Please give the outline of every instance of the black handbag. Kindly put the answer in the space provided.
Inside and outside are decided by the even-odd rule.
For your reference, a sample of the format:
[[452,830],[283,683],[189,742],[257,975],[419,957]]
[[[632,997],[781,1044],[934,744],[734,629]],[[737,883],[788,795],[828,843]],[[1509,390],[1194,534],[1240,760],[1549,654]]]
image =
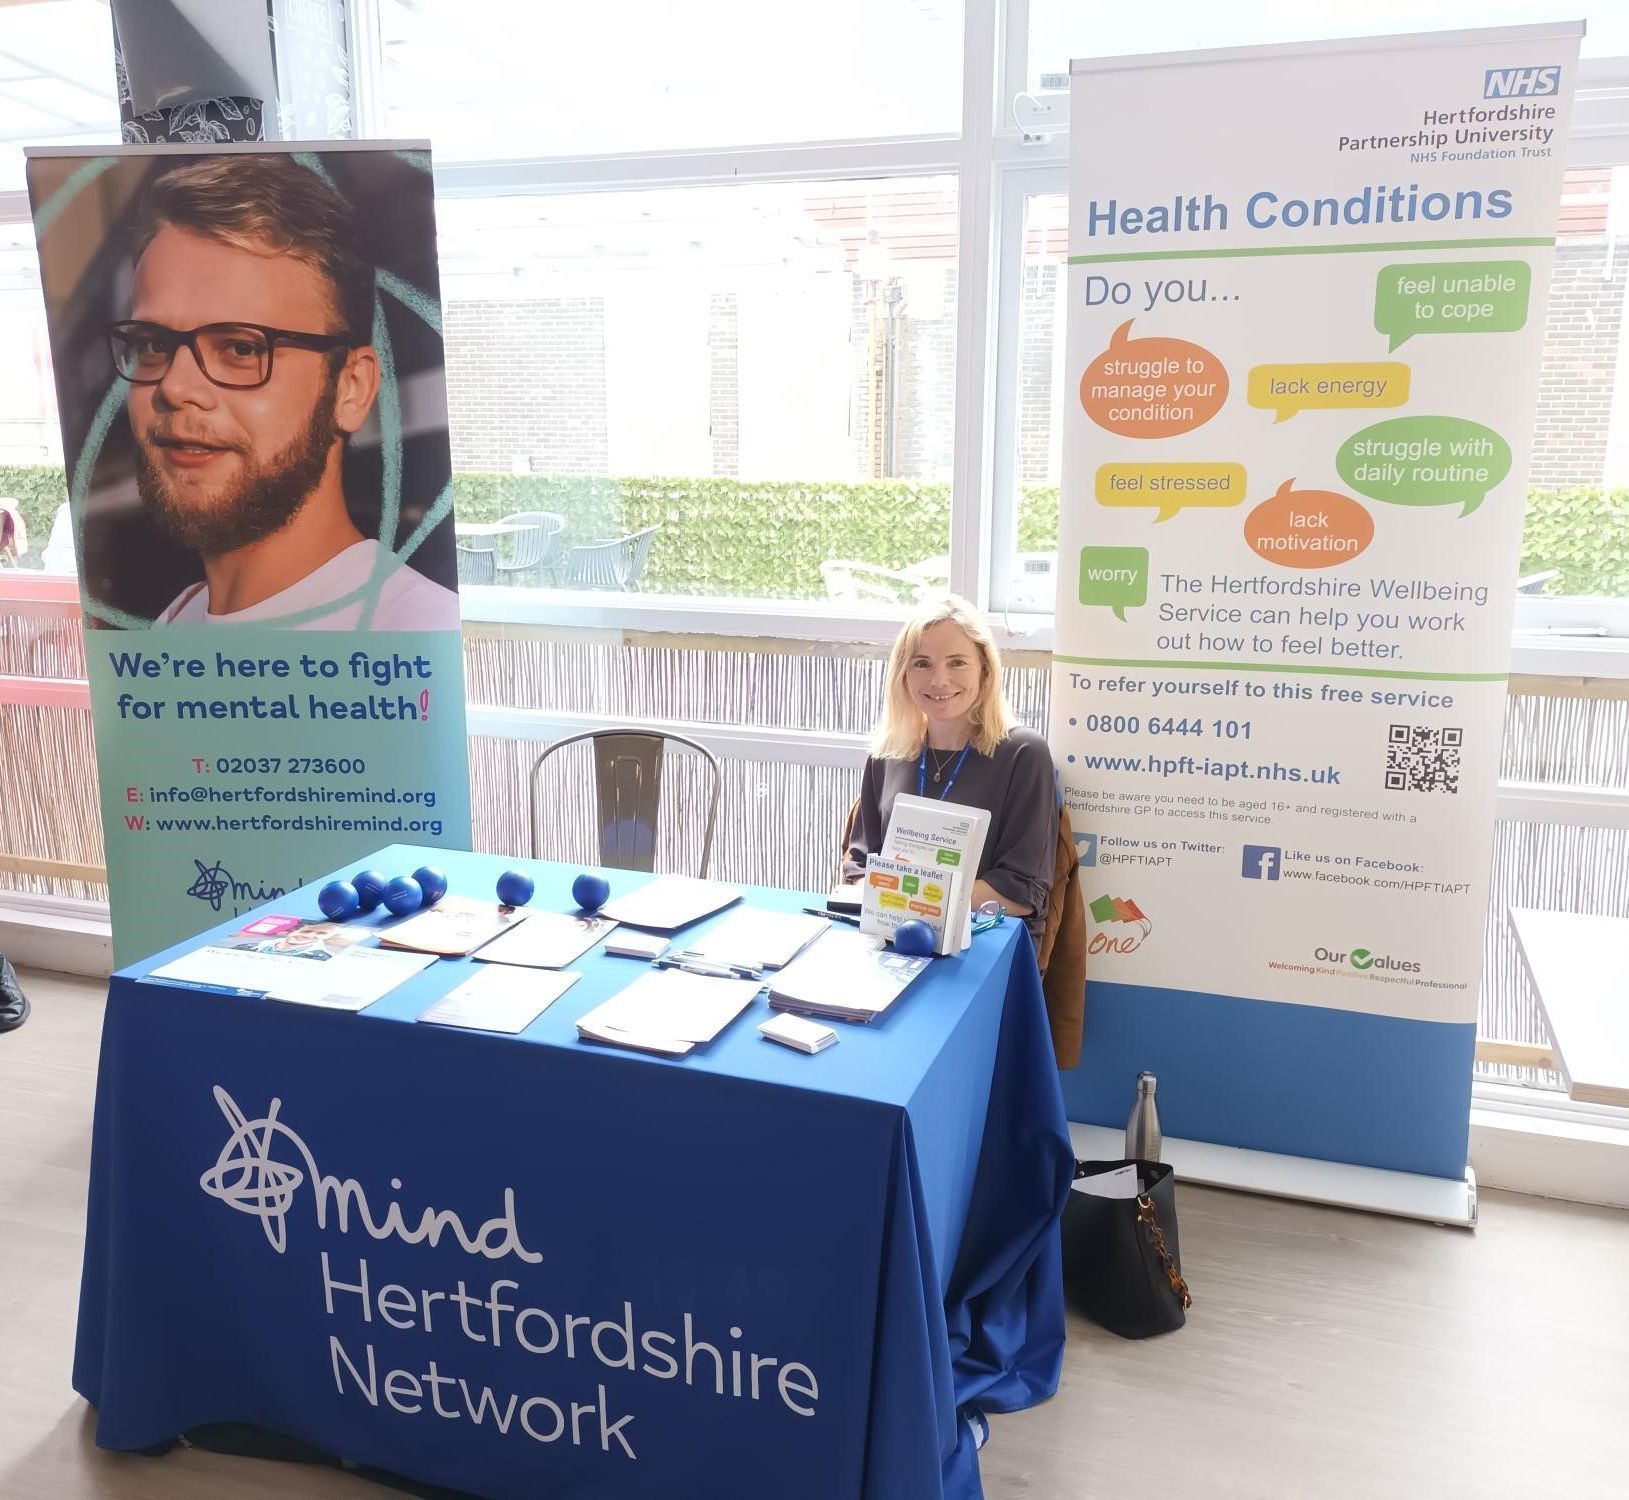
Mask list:
[[1110,1331],[1125,1338],[1143,1338],[1181,1328],[1192,1299],[1181,1271],[1172,1167],[1156,1161],[1077,1161],[1076,1179],[1135,1164],[1142,1190],[1135,1198],[1105,1198],[1071,1190],[1062,1220],[1062,1261],[1066,1295],[1079,1312]]

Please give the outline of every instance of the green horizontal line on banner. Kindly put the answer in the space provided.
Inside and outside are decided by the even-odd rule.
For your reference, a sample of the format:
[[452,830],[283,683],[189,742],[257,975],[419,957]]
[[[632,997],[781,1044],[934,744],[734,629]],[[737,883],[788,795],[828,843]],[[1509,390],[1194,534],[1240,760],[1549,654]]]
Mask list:
[[1412,252],[1423,251],[1554,246],[1554,236],[1542,236],[1435,241],[1324,245],[1267,246],[1245,248],[1174,251],[1120,252],[1069,257],[1069,264],[1095,264],[1113,262],[1257,257],[1261,256]]
[[1156,668],[1239,671],[1433,681],[1474,682],[1507,682],[1509,673],[1460,674],[1375,669],[1225,662],[1166,661],[1075,657],[1053,652],[1053,662],[1100,667],[1129,668]]

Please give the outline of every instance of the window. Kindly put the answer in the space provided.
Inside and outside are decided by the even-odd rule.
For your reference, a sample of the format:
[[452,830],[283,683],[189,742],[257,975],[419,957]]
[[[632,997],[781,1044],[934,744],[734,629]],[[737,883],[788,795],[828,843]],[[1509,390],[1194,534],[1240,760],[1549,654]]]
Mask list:
[[115,92],[111,14],[107,5],[90,0],[57,0],[47,3],[0,7],[0,193],[24,188],[24,146],[113,141],[119,138],[119,118]]
[[1629,10],[1610,4],[1581,5],[1577,0],[1370,0],[1364,5],[1310,5],[1290,0],[1244,0],[1232,5],[1216,5],[1213,0],[1170,0],[1148,7],[1085,5],[1076,0],[1028,0],[1028,89],[1048,88],[1057,76],[1066,80],[1072,58],[1329,39],[1573,21],[1586,13],[1588,29],[1581,48],[1584,58],[1629,54]]
[[956,185],[952,177],[780,183],[444,200],[439,225],[456,506],[464,527],[521,511],[559,518],[543,563],[513,581],[684,595],[903,602],[947,575],[956,324]]
[[533,0],[463,0],[456,4],[385,0],[379,5],[384,57],[382,134],[431,137],[441,160],[623,153],[954,132],[960,124],[962,21],[960,0],[829,0],[821,5],[783,6],[756,0],[709,0],[703,5],[672,4],[670,0],[623,0],[607,5],[536,4]]

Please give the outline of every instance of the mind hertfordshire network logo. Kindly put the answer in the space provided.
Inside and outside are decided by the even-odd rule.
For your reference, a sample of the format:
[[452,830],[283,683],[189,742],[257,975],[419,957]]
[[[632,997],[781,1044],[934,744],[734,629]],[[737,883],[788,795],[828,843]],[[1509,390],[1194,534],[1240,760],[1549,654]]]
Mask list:
[[[394,1195],[379,1210],[362,1179],[325,1174],[306,1140],[281,1119],[283,1100],[274,1097],[263,1115],[253,1118],[218,1084],[211,1092],[230,1130],[215,1162],[198,1180],[206,1196],[258,1222],[267,1244],[280,1257],[312,1244],[326,1317],[351,1326],[328,1334],[326,1350],[313,1359],[328,1368],[337,1397],[432,1420],[460,1421],[545,1445],[561,1442],[637,1462],[634,1412],[612,1417],[612,1407],[637,1388],[622,1379],[615,1397],[597,1377],[600,1371],[622,1371],[728,1400],[755,1403],[765,1422],[817,1417],[821,1388],[810,1365],[748,1348],[749,1318],[707,1314],[725,1333],[708,1342],[702,1321],[689,1311],[644,1317],[629,1298],[615,1311],[545,1309],[520,1279],[490,1274],[504,1260],[524,1276],[545,1259],[523,1239],[514,1188],[502,1188],[500,1210],[472,1229],[459,1212],[430,1205],[409,1209]],[[503,1351],[535,1358],[540,1383],[596,1378],[592,1400],[581,1389],[542,1395],[503,1391],[468,1371],[450,1373],[437,1358],[417,1359],[414,1343],[450,1329],[469,1341],[472,1363]],[[415,1288],[401,1246],[430,1251],[453,1249],[475,1259],[470,1274]],[[387,1177],[392,1194],[403,1195],[407,1172]],[[370,1265],[368,1253],[385,1254],[388,1264]],[[445,1270],[444,1252],[433,1269]]]

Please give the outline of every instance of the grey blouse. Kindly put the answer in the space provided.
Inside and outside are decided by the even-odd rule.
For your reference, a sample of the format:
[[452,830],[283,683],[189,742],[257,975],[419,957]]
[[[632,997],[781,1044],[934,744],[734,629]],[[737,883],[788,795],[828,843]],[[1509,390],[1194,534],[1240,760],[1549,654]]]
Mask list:
[[[1026,728],[1016,728],[987,757],[973,750],[962,765],[946,801],[989,810],[991,819],[977,875],[1009,901],[1032,907],[1033,915],[1026,920],[1037,940],[1043,930],[1053,876],[1058,832],[1057,798],[1050,749],[1042,736]],[[862,879],[867,855],[881,851],[894,801],[899,794],[917,794],[918,761],[870,757],[864,769],[860,801],[844,863],[845,881]],[[944,790],[933,783],[930,772],[923,795],[932,798]]]

